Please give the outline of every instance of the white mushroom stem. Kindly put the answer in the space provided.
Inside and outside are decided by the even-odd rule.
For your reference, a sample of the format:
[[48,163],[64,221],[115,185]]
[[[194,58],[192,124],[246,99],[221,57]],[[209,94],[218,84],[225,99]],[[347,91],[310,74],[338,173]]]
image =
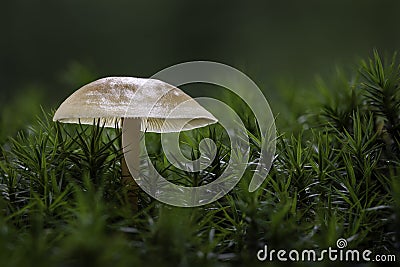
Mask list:
[[[125,134],[123,135],[124,141],[123,143],[128,145],[123,148],[124,155],[121,161],[122,180],[123,184],[127,186],[128,194],[128,200],[132,205],[134,211],[138,211],[138,194],[139,188],[133,177],[138,177],[139,173],[140,161],[140,140],[141,118],[126,118],[122,120],[122,127],[124,123],[126,127],[130,127],[129,135]],[[128,168],[127,160],[129,164]]]

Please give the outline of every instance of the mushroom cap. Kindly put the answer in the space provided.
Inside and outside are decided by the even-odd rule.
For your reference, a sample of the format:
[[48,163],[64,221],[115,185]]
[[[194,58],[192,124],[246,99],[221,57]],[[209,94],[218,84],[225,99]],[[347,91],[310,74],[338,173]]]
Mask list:
[[216,118],[193,99],[178,88],[159,80],[151,79],[128,77],[108,77],[97,80],[85,85],[76,91],[65,100],[57,110],[52,120],[64,123],[70,123],[93,124],[94,121],[100,120],[100,123],[106,127],[121,127],[121,118],[141,118],[141,131],[156,132],[177,132],[183,130],[188,130],[205,126],[217,122]]

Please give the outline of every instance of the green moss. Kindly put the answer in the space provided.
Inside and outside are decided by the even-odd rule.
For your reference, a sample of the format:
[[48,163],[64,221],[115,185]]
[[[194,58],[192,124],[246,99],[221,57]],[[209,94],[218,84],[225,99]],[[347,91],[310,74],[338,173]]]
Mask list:
[[[280,134],[277,144],[277,155],[272,168],[264,184],[256,192],[248,193],[247,188],[252,169],[250,165],[240,183],[227,195],[218,201],[200,208],[184,209],[167,206],[152,199],[144,193],[140,196],[140,213],[132,213],[119,177],[121,152],[118,129],[105,130],[100,126],[62,125],[51,121],[52,114],[44,114],[40,120],[3,143],[0,161],[0,256],[1,266],[71,266],[132,266],[136,264],[166,266],[199,266],[250,265],[258,263],[255,253],[266,244],[274,248],[298,249],[335,247],[337,238],[347,238],[350,248],[371,249],[375,253],[395,254],[399,247],[400,173],[400,131],[399,66],[395,59],[384,64],[376,51],[372,59],[361,64],[361,74],[350,82],[344,82],[341,76],[334,84],[335,91],[323,84],[326,100],[309,106],[309,110],[295,126],[295,133],[288,131]],[[216,126],[195,131],[181,136],[183,151],[194,159],[199,156],[198,144],[204,136],[217,141],[217,157],[205,172],[187,173],[170,166],[159,146],[159,136],[148,135],[152,157],[156,168],[172,181],[189,186],[209,183],[223,171],[230,156],[226,134]],[[257,158],[259,134],[252,119],[248,119],[245,123],[251,134],[251,161]]]

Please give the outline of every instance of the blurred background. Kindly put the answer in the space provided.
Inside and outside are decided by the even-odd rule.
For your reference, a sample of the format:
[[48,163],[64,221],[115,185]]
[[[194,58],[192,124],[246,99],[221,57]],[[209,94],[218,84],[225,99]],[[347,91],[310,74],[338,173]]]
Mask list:
[[[168,66],[191,60],[209,60],[228,64],[244,72],[260,86],[269,100],[274,114],[291,114],[295,114],[305,108],[304,99],[316,92],[315,81],[317,76],[329,77],[337,67],[354,68],[360,59],[370,56],[373,48],[389,55],[400,47],[399,22],[400,1],[380,0],[349,1],[345,0],[327,1],[220,1],[211,0],[195,1],[171,0],[167,1],[99,0],[6,0],[2,2],[0,21],[1,32],[0,53],[0,84],[1,136],[11,135],[34,117],[41,113],[40,106],[47,110],[54,109],[71,93],[84,84],[100,77],[116,75],[147,77]],[[188,94],[202,95],[202,92],[196,91]]]

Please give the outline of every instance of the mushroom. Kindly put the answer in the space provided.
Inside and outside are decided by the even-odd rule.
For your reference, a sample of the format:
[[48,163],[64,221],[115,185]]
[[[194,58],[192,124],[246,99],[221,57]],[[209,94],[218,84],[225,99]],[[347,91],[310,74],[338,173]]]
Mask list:
[[[132,176],[138,177],[140,161],[139,157],[140,131],[161,133],[166,132],[176,132],[193,129],[216,123],[217,119],[189,96],[179,89],[161,80],[129,77],[107,77],[92,82],[83,86],[67,98],[59,107],[55,113],[53,120],[63,123],[79,123],[92,125],[94,121],[100,120],[101,125],[105,127],[121,127],[125,123],[133,135],[126,137],[133,153],[130,173],[127,165],[125,155],[127,148],[123,147],[124,155],[121,161],[122,180],[134,194],[129,199],[136,211],[138,199],[137,193],[138,187]],[[171,111],[185,102],[183,110],[178,113]]]

